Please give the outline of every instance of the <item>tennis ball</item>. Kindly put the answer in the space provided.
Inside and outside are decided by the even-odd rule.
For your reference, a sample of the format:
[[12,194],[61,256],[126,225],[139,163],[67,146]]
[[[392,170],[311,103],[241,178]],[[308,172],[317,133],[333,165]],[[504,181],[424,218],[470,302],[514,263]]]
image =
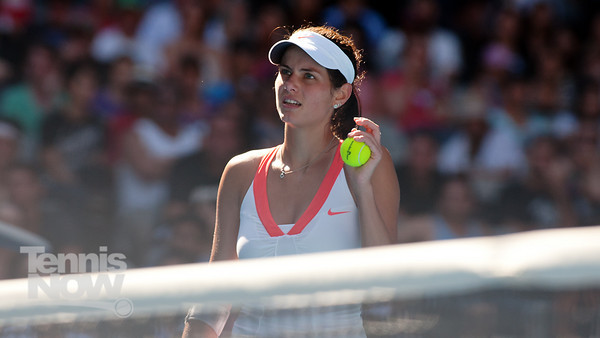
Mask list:
[[369,160],[371,153],[369,146],[362,142],[355,141],[353,138],[346,138],[343,142],[340,148],[340,153],[342,158],[345,163],[353,167],[359,167],[364,164]]

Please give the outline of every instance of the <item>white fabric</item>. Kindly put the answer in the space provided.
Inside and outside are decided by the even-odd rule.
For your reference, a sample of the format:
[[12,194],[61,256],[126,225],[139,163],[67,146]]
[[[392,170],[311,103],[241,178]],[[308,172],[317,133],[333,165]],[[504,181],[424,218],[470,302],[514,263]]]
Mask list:
[[167,134],[157,125],[149,119],[139,119],[133,127],[137,135],[146,146],[148,151],[155,157],[170,158],[180,157],[191,153],[198,149],[201,143],[202,130],[199,124],[189,124],[180,128],[180,130],[176,136],[172,136]]
[[[153,122],[147,119],[140,119],[134,124],[133,129],[148,152],[153,156],[158,158],[171,159],[179,158],[192,153],[201,146],[202,132],[201,128],[197,125],[192,124],[185,127],[174,137],[167,134]],[[162,180],[148,181],[138,176],[129,164],[123,163],[117,167],[117,173],[119,200],[119,205],[122,210],[134,210],[138,209],[151,210],[157,207],[166,200],[168,193],[168,186],[166,180]]]
[[126,36],[119,28],[110,26],[97,33],[92,42],[91,47],[91,53],[95,60],[105,63],[109,63],[118,58],[124,56],[136,59],[138,52],[139,45],[137,41],[131,37]]
[[523,172],[526,167],[526,158],[519,143],[508,133],[492,129],[485,137],[478,153],[471,160],[470,153],[470,142],[465,134],[457,134],[447,141],[442,147],[440,151],[438,165],[441,172],[448,174],[452,174],[479,169],[494,172],[496,171],[507,170],[517,173]]
[[136,60],[140,61],[142,65],[150,69],[158,68],[162,67],[165,60],[164,51],[164,47],[181,36],[183,29],[183,22],[182,15],[174,2],[168,2],[162,2],[152,6],[146,10],[136,30],[135,39],[139,46],[136,55]]
[[[433,78],[445,78],[457,74],[463,66],[460,41],[454,33],[448,30],[437,28],[427,36],[427,56],[430,68],[430,73]],[[380,43],[377,47],[377,52],[374,56],[380,71],[383,71],[397,68],[403,52],[406,48],[407,42],[407,38],[406,33],[400,30],[389,30],[382,38]]]
[[[360,248],[361,244],[358,217],[358,210],[348,187],[343,168],[339,174],[325,202],[322,207],[301,233],[294,235],[286,235],[294,224],[278,225],[283,232],[284,236],[270,237],[259,218],[255,201],[253,182],[246,194],[241,205],[237,252],[240,259],[280,256]],[[340,306],[309,309],[280,311],[271,314],[260,304],[245,304],[241,309],[233,330],[233,337],[242,336],[264,337],[271,336],[283,336],[301,330],[309,336],[353,337],[360,338],[366,337],[362,323],[360,305]]]
[[[268,234],[260,220],[257,213],[253,189],[254,182],[247,192],[242,202],[240,214],[240,224],[237,247],[237,251],[239,259],[270,257],[286,255],[350,249],[361,247],[360,235],[358,219],[358,211],[348,187],[343,168],[333,186],[322,208],[301,233],[294,235],[287,235],[276,237],[272,237]],[[285,234],[289,231],[293,224],[279,226]],[[328,215],[329,210],[334,212],[351,211],[343,214]]]
[[522,124],[517,124],[513,118],[502,108],[496,108],[491,110],[490,117],[490,121],[493,127],[509,133],[524,147],[531,141],[536,138],[545,135],[552,135],[562,139],[571,135],[577,130],[578,126],[577,120],[573,114],[568,111],[558,111],[552,115],[546,115],[533,111],[528,114],[526,121]]
[[344,76],[349,84],[353,83],[355,72],[351,61],[345,53],[333,42],[324,36],[308,30],[298,30],[287,40],[282,40],[274,44],[269,51],[269,61],[274,64],[279,64],[286,48],[292,44],[298,46],[303,50],[313,59],[319,64],[325,68],[339,70]]

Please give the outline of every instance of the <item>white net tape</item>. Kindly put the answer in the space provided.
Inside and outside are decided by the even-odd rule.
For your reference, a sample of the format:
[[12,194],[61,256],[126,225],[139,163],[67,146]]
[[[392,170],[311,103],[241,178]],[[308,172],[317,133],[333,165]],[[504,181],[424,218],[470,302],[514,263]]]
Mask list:
[[[563,289],[600,288],[600,227],[586,227],[528,232],[503,236],[418,243],[355,250],[242,261],[184,265],[88,274],[10,280],[0,282],[0,324],[60,322],[145,316],[165,313],[182,314],[194,303],[210,312],[217,304],[239,304],[259,302],[275,309],[294,307],[373,303],[397,299],[407,299],[502,288],[515,289]],[[104,282],[105,288],[97,287]]]

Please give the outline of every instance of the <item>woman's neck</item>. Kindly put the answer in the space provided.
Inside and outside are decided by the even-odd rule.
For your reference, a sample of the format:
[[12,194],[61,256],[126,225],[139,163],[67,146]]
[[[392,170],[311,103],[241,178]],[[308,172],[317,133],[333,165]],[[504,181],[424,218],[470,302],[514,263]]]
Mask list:
[[283,147],[281,151],[282,160],[284,163],[292,168],[304,165],[323,152],[327,152],[335,141],[335,137],[329,130],[325,131],[317,132],[310,131],[304,132],[297,130],[292,130],[286,127],[284,138]]

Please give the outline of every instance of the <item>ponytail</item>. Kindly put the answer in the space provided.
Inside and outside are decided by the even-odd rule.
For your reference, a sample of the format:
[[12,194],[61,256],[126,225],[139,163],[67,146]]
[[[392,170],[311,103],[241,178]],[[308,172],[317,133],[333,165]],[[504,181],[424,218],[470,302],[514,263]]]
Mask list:
[[338,138],[342,140],[346,138],[348,133],[355,127],[354,117],[358,117],[362,115],[361,114],[360,103],[356,94],[354,86],[353,87],[351,95],[344,105],[334,110],[334,112],[332,115],[330,124],[332,133]]

